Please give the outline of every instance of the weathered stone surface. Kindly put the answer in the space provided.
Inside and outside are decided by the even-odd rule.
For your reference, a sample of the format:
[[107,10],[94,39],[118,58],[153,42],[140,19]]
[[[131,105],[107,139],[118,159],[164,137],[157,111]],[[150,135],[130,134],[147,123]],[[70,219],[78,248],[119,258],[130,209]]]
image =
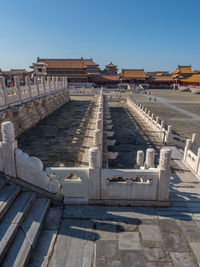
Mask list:
[[190,251],[190,249],[187,242],[183,236],[184,235],[178,234],[168,233],[164,233],[163,235],[164,243],[168,251],[175,252],[181,252]]
[[162,241],[162,237],[159,227],[156,225],[140,225],[139,228],[139,232],[141,233],[142,239],[143,240],[161,241]]
[[105,221],[101,222],[102,221],[98,221],[94,224],[94,228],[97,230],[93,231],[99,236],[99,239],[104,240],[117,240],[117,235],[116,230],[117,232],[116,224],[113,223],[109,221]]
[[49,266],[55,267],[58,266],[70,266],[77,267],[84,266],[93,267],[94,247],[94,240],[98,240],[99,236],[93,233],[93,227],[94,223],[88,220],[73,220],[69,219],[67,220],[63,220],[61,224],[54,249],[54,252],[49,264]]
[[29,241],[26,237],[24,233],[20,228],[15,239],[12,245],[9,249],[8,253],[4,259],[2,265],[2,266],[6,267],[11,266],[25,266],[27,262],[27,255],[30,254],[31,249],[31,245]]
[[141,250],[135,250],[129,251],[123,250],[125,251],[120,251],[121,266],[126,267],[130,267],[130,263],[132,267],[141,267],[141,266],[145,267],[147,266],[145,262],[144,252]]
[[145,257],[147,261],[159,261],[170,262],[170,259],[167,251],[164,250],[159,248],[147,248],[143,251],[145,251]]
[[41,233],[36,245],[36,246],[32,254],[28,265],[29,267],[38,266],[43,266],[43,267],[47,266],[51,256],[53,252],[53,248],[56,240],[57,234],[57,230],[43,230]]
[[126,232],[122,233],[119,233],[118,235],[119,249],[122,250],[141,250],[142,248],[140,237],[140,236],[139,232]]
[[64,209],[63,217],[66,218],[79,218],[98,219],[105,220],[110,219],[120,221],[126,221],[126,219],[145,218],[152,218],[156,217],[156,213],[154,208],[150,207],[149,208],[141,207],[123,207],[123,210],[121,207],[111,206],[85,206],[77,205],[75,206],[69,206]]
[[183,253],[175,252],[171,252],[170,255],[174,264],[175,267],[181,267],[179,266],[190,267],[197,267],[199,266],[196,260],[192,254],[193,253],[187,252],[181,252]]
[[200,242],[189,242],[189,244],[198,261],[199,265],[200,263]]
[[195,228],[191,226],[192,227],[188,226],[183,226],[181,227],[183,232],[186,237],[187,240],[191,242],[200,242],[200,229],[197,225]]
[[35,198],[35,193],[23,192],[19,194],[19,195],[11,207],[3,218],[0,224],[0,263],[5,253],[12,241],[22,221],[25,217],[31,206]]
[[43,229],[50,230],[55,230],[59,228],[60,220],[61,220],[61,216],[63,209],[63,208],[58,206],[54,206],[50,208],[47,215],[46,219],[44,223]]
[[8,250],[5,257],[4,257],[2,266],[24,266],[26,265],[30,255],[32,247],[34,247],[35,244],[39,234],[46,213],[50,202],[48,199],[39,199],[39,198],[34,201],[33,205],[30,210],[21,226],[21,228],[19,229],[15,238]]
[[165,219],[167,220],[159,220],[159,225],[161,232],[172,233],[180,233],[182,232],[181,229],[177,223],[173,220],[169,220]]
[[121,265],[120,258],[117,241],[111,240],[108,241],[100,240],[96,242],[96,267],[108,266],[113,267],[120,267]]
[[0,219],[2,218],[14,200],[18,194],[20,190],[20,186],[14,185],[7,185],[9,186],[4,186],[0,191]]
[[160,262],[146,262],[147,266],[148,267],[174,267],[172,263]]

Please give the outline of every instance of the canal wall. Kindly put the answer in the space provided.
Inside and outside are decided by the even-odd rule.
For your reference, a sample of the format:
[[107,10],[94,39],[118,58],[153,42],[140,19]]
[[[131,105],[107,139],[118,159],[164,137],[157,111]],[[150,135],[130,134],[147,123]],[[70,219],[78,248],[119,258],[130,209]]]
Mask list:
[[32,85],[29,77],[26,77],[26,82],[25,86],[20,86],[19,83],[18,77],[15,78],[15,87],[11,87],[7,88],[5,84],[5,78],[0,76],[0,123],[6,121],[10,121],[14,124],[15,135],[18,136],[27,129],[35,125],[39,121],[43,119],[49,115],[54,111],[66,103],[70,100],[68,86],[66,77],[47,77],[46,79],[42,76],[39,80],[36,76]]

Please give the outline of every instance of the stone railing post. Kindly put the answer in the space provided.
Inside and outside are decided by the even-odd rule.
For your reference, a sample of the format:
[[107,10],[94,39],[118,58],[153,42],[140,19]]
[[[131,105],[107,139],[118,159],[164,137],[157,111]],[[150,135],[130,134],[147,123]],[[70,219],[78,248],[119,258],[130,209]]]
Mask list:
[[183,161],[186,162],[187,152],[187,151],[191,149],[192,145],[192,140],[190,139],[188,139],[187,138],[185,147],[184,152]]
[[154,163],[155,157],[155,150],[152,148],[148,148],[146,151],[145,167],[145,168],[149,169],[147,168],[153,168],[155,167]]
[[192,137],[192,141],[191,150],[195,153],[197,153],[198,148],[197,141],[197,134],[193,133]]
[[32,98],[31,84],[30,77],[29,76],[25,76],[25,84],[28,88],[29,92],[29,97]]
[[0,155],[1,161],[0,167],[2,172],[3,172],[7,175],[11,176],[12,177],[16,177],[16,173],[15,154],[15,150],[17,147],[17,142],[15,139],[14,127],[12,122],[8,121],[1,123],[1,127],[2,139],[0,151],[1,151]]
[[46,90],[45,81],[45,77],[43,76],[41,76],[40,80],[41,78],[41,84],[43,85],[44,89],[44,94],[46,94]]
[[7,88],[5,84],[5,77],[1,76],[0,77],[0,86],[2,89],[4,94],[5,104],[6,105],[8,105],[8,93]]
[[51,92],[51,77],[49,76],[47,76],[47,81],[49,88],[49,92]]
[[14,76],[14,80],[15,86],[17,89],[18,93],[19,101],[21,101],[21,91],[19,77],[18,76]]
[[89,150],[89,199],[100,199],[100,151],[98,147],[91,147]]
[[39,97],[40,92],[39,91],[38,81],[38,77],[36,75],[34,78],[34,85],[38,86],[37,87],[37,94]]
[[162,120],[161,123],[161,129],[162,131],[165,127],[165,121]]
[[160,201],[168,201],[169,193],[169,189],[171,173],[170,169],[171,155],[171,150],[167,148],[162,148],[160,154],[159,167],[158,165],[159,171],[159,180],[158,189],[157,200]]
[[144,166],[144,152],[142,150],[138,150],[137,153],[136,165],[135,166],[136,169],[142,166]]
[[195,169],[195,173],[199,174],[198,173],[198,171],[200,168],[200,148],[198,148],[197,155],[197,157]]
[[167,138],[165,140],[166,144],[172,144],[172,134],[171,125],[169,125],[168,128],[165,138]]

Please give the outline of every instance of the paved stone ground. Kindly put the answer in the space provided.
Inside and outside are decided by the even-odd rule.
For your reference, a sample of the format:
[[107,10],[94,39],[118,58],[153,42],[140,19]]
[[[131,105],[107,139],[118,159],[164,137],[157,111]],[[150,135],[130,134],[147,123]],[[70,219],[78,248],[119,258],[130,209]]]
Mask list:
[[42,262],[46,262],[44,266],[61,267],[78,267],[82,266],[89,267],[170,267],[194,267],[199,266],[200,260],[200,185],[198,180],[183,165],[181,161],[183,154],[178,150],[173,148],[172,161],[172,173],[170,195],[171,206],[166,208],[145,207],[93,206],[66,206],[63,210],[59,207],[52,207],[49,213],[35,250],[28,265],[31,266],[41,266]]
[[41,159],[45,167],[54,167],[65,166],[70,167],[84,165],[88,165],[87,157],[83,159],[84,154],[89,148],[86,144],[87,134],[90,134],[91,119],[93,118],[91,115],[96,99],[91,97],[71,97],[72,100],[64,105],[49,116],[36,124],[36,125],[19,136],[18,141],[19,148],[30,155]]

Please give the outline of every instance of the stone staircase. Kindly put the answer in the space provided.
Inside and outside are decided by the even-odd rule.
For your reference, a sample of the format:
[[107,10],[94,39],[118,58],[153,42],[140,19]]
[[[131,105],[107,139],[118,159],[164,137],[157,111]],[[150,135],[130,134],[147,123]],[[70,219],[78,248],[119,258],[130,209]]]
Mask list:
[[50,204],[50,200],[46,198],[38,198],[34,192],[21,191],[20,186],[15,184],[5,184],[4,180],[0,178],[0,266],[4,266],[8,267],[13,266],[17,266],[19,267],[26,266],[29,260],[31,254],[38,238],[44,222]]

